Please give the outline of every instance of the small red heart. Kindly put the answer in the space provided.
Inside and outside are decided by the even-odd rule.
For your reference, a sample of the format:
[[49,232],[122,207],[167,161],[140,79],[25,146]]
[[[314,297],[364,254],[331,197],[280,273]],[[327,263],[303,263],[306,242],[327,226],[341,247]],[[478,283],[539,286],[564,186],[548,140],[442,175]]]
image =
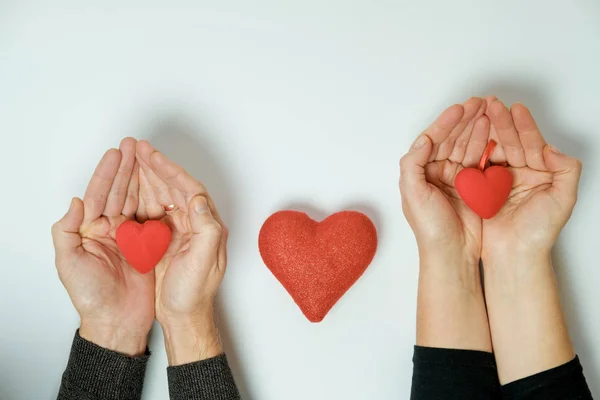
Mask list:
[[168,226],[160,221],[154,220],[150,220],[142,224],[132,220],[128,220],[120,225],[116,232],[116,242],[118,247],[125,258],[137,271],[143,274],[150,272],[158,263],[166,252],[169,246],[171,238],[171,232]]
[[310,322],[320,322],[334,305],[365,271],[374,257],[377,246],[377,235],[376,228],[368,217],[361,213],[352,211],[344,211],[333,214],[321,222],[314,221],[304,213],[295,211],[280,211],[270,216],[262,226],[259,236],[259,250],[265,264],[288,292]]
[[485,219],[489,219],[496,215],[506,202],[512,188],[513,177],[507,169],[501,166],[493,166],[488,168],[483,172],[475,168],[465,168],[458,173],[455,179],[454,185],[459,195],[463,200],[476,214]]

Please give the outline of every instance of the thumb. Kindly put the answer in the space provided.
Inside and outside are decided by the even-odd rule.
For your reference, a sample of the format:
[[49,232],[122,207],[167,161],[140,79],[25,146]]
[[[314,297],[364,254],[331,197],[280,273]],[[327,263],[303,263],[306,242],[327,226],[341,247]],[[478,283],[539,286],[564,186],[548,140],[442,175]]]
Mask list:
[[214,217],[209,207],[207,199],[201,195],[196,195],[190,202],[188,208],[191,228],[193,233],[190,244],[190,252],[197,258],[214,257],[214,263],[217,264],[219,260],[217,258],[223,231],[221,226]]
[[577,199],[578,187],[582,169],[582,164],[580,160],[567,156],[551,145],[546,145],[543,150],[544,161],[549,171],[554,174],[552,186],[549,190],[550,194],[561,204],[567,207],[573,207]]
[[433,148],[431,139],[425,134],[421,134],[412,145],[408,153],[404,155],[400,161],[400,189],[403,196],[413,195],[423,195],[429,188],[425,175],[425,167],[428,162],[430,156]]
[[63,217],[52,226],[52,233],[55,249],[58,257],[60,252],[72,250],[80,246],[82,242],[79,233],[79,229],[83,221],[84,213],[83,203],[81,199],[77,198],[73,198],[68,211]]

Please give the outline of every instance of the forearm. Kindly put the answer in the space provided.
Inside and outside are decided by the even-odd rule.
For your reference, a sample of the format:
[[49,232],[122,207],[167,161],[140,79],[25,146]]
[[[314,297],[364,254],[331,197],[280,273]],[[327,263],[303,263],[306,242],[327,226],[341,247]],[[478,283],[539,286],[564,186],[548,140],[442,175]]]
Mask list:
[[421,256],[417,305],[417,345],[421,346],[457,349],[476,350],[491,352],[492,348],[488,321],[478,265],[469,263],[463,260],[455,261],[449,258]]
[[188,325],[164,324],[163,328],[164,340],[169,366],[176,366],[186,364],[203,360],[217,356],[223,352],[219,336],[212,319],[208,319],[205,324],[193,325]]
[[484,258],[485,286],[490,325],[499,374],[500,382],[504,384],[565,364],[575,357],[561,305],[558,288],[549,253],[532,256],[519,256],[508,254],[496,257]]
[[174,400],[239,400],[240,396],[226,357],[223,352],[218,332],[214,325],[212,317],[208,317],[201,324],[196,319],[193,324],[183,321],[179,321],[162,324],[169,367],[167,371],[168,375],[170,398]]

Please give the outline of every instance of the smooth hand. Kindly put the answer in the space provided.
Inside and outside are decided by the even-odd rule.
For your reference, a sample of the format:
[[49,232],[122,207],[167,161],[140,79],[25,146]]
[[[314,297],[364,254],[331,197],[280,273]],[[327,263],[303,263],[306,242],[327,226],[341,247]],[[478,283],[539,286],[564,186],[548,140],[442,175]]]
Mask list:
[[141,275],[126,262],[117,247],[115,240],[116,229],[123,221],[134,218],[138,207],[138,169],[135,157],[136,139],[126,138],[121,142],[120,149],[110,149],[104,155],[91,178],[83,199],[74,198],[66,215],[54,225],[52,229],[56,258],[56,264],[59,276],[81,318],[80,336],[103,347],[131,356],[143,354],[146,347],[147,337],[154,318],[154,277],[153,273]]
[[444,259],[459,259],[473,265],[479,263],[481,243],[481,219],[467,208],[458,195],[454,185],[455,176],[465,167],[476,166],[487,144],[489,132],[489,121],[483,114],[485,110],[485,101],[480,98],[472,98],[463,105],[454,105],[445,110],[430,127],[425,130],[416,140],[409,151],[400,161],[401,170],[400,185],[404,213],[415,234],[422,259],[430,255]]
[[578,184],[582,167],[580,161],[560,153],[555,147],[547,145],[530,112],[524,105],[517,103],[510,110],[500,101],[492,97],[488,99],[488,108],[486,112],[491,122],[490,138],[496,140],[498,144],[491,156],[492,163],[507,163],[513,176],[513,188],[505,205],[495,217],[484,222],[482,257],[483,261],[497,257],[508,252],[528,257],[532,255],[548,255],[561,230],[569,219],[577,199]]
[[[213,306],[215,297],[226,268],[226,245],[228,232],[204,186],[179,166],[157,151],[146,141],[140,141],[137,146],[137,157],[141,167],[140,173],[141,205],[138,219],[160,219],[171,227],[172,241],[164,257],[155,269],[156,281],[156,317],[163,330],[169,365],[180,365],[219,355],[223,351],[214,323]],[[167,205],[176,205],[172,211],[164,211]]]
[[454,179],[463,168],[476,166],[487,144],[489,135],[489,120],[484,114],[487,105],[482,98],[472,98],[462,105],[454,105],[445,110],[430,127],[418,137],[400,163],[401,170],[400,185],[404,213],[415,235],[419,249],[420,259],[419,290],[417,318],[417,344],[425,346],[458,348],[491,351],[490,337],[480,280],[479,263],[482,239],[482,221],[460,199],[454,186]]
[[555,367],[570,361],[575,355],[561,306],[558,287],[552,266],[550,251],[571,214],[577,199],[577,190],[582,166],[578,160],[565,155],[546,143],[528,109],[520,104],[514,104],[510,110],[494,97],[487,99],[488,105],[486,112],[491,122],[490,137],[499,142],[490,159],[495,163],[506,163],[513,176],[513,188],[505,205],[495,217],[483,222],[482,262],[484,267],[486,296],[491,331],[501,384],[505,384]]

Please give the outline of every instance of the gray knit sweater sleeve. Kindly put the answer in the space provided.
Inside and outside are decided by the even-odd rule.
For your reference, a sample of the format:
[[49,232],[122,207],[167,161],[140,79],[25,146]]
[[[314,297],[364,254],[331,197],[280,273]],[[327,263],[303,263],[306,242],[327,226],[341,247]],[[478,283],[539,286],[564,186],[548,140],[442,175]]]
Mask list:
[[228,364],[226,356],[223,354],[216,357],[184,365],[172,367],[168,367],[167,371],[169,384],[170,400],[240,400],[241,398],[235,383],[232,373]]
[[73,343],[68,363],[63,376],[57,400],[137,400],[141,398],[142,389],[147,361],[150,355],[148,351],[141,357],[128,357],[119,353],[108,350],[83,339],[77,330]]

